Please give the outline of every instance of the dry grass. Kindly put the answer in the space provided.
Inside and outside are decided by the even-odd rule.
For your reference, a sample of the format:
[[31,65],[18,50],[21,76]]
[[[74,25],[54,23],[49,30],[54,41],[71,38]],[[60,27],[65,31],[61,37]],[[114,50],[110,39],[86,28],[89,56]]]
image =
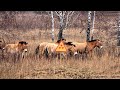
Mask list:
[[0,63],[0,78],[3,79],[83,79],[100,78],[120,78],[120,63],[119,59],[116,59],[112,60],[108,58],[103,57],[99,59],[101,60],[94,60],[96,59],[83,61],[81,60],[73,60],[75,59],[67,60],[48,60],[44,59],[40,60],[35,60],[34,58],[30,58],[22,60],[19,62],[15,63],[11,62],[7,62],[5,61]]
[[[117,47],[113,47],[116,49],[111,49],[111,47],[107,47],[107,45],[103,50],[96,52],[98,50],[95,50],[94,55],[92,58],[93,59],[80,60],[82,59],[77,60],[73,58],[72,58],[68,60],[58,60],[56,59],[48,60],[44,58],[42,59],[35,58],[35,56],[34,54],[36,46],[41,42],[45,41],[52,42],[50,38],[50,30],[45,31],[37,30],[30,30],[29,32],[27,31],[23,33],[24,32],[17,32],[13,31],[10,33],[14,34],[19,33],[19,36],[16,37],[20,37],[22,38],[15,41],[16,42],[20,40],[26,40],[29,44],[29,49],[28,56],[24,59],[22,59],[15,63],[13,62],[12,58],[6,58],[0,61],[0,78],[3,79],[89,79],[100,78],[98,79],[107,78],[105,79],[114,78],[120,78],[120,64],[119,55],[118,57],[119,52]],[[77,41],[81,42],[85,41],[85,34],[84,30],[80,35],[79,31],[81,30],[70,29],[68,34],[68,30],[64,31],[64,35],[68,42],[69,41]],[[107,41],[106,37],[105,32],[103,37],[98,35],[97,34],[98,38],[104,39],[104,44],[105,46]],[[57,40],[57,36],[58,30],[55,30],[55,40]],[[110,45],[111,46],[112,46],[111,42]]]

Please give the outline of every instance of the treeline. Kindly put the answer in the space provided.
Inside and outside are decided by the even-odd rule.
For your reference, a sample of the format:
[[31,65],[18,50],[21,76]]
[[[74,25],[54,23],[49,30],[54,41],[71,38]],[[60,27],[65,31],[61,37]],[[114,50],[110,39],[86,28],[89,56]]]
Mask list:
[[[19,30],[23,29],[21,30],[37,29],[44,30],[51,29],[52,27],[50,12],[51,11],[0,11],[0,29],[8,30],[15,29]],[[116,11],[117,12],[113,11],[115,12],[109,11],[110,12],[104,11],[96,11],[95,28],[99,29],[100,31],[101,29],[110,30],[111,28],[111,27],[115,26],[117,22],[118,18],[118,12]],[[88,13],[87,11],[74,11],[73,15],[72,15],[68,25],[67,28],[73,28],[77,29],[75,28],[87,29],[87,25]],[[60,24],[58,16],[57,16],[54,11],[54,24],[56,25],[54,25],[56,29],[59,29],[60,25],[59,26],[59,22]]]

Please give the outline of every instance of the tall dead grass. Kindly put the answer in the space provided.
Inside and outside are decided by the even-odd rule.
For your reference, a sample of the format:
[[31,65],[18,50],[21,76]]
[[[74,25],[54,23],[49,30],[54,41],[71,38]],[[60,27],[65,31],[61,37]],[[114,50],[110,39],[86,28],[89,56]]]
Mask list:
[[[44,58],[42,59],[36,58],[35,55],[35,49],[39,43],[44,41],[51,42],[52,42],[51,37],[50,30],[43,31],[39,30],[29,30],[31,31],[23,32],[16,32],[20,34],[16,36],[22,38],[14,41],[16,42],[20,40],[24,40],[28,42],[29,44],[29,49],[27,57],[18,61],[14,63],[12,59],[13,58],[5,58],[0,60],[0,78],[3,79],[89,79],[100,78],[98,79],[107,78],[105,79],[114,78],[120,78],[120,67],[119,52],[119,48],[112,45],[115,44],[116,46],[116,42],[115,40],[113,44],[109,42],[107,43],[106,44],[107,40],[106,38],[107,36],[104,32],[104,37],[103,35],[101,36],[97,35],[96,39],[97,38],[101,38],[104,42],[103,43],[104,48],[100,50],[99,49],[95,49],[93,55],[94,56],[90,59],[88,58],[84,60],[80,59],[74,59],[73,57],[70,59],[62,59],[64,60],[53,59],[49,60]],[[64,36],[67,40],[68,41],[74,41],[83,42],[86,40],[85,31],[84,31],[81,33],[79,33],[79,30],[74,29],[64,30]],[[58,30],[55,30],[55,41],[57,40],[57,36]],[[14,32],[13,30],[12,34],[16,34],[15,30]],[[101,33],[98,34],[103,34],[103,32]]]

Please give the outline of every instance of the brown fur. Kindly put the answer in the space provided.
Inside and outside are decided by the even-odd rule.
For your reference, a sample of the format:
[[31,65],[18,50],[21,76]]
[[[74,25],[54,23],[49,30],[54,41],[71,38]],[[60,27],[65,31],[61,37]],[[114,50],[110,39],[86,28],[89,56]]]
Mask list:
[[13,53],[22,53],[22,56],[24,57],[23,53],[24,54],[25,51],[26,53],[27,49],[28,46],[26,45],[29,44],[24,41],[20,41],[22,42],[18,42],[17,44],[6,44],[4,48],[2,49],[6,52],[5,53],[15,54]]
[[44,50],[45,46],[49,43],[47,42],[42,42],[42,44],[41,42],[39,46],[38,44],[38,49],[39,47],[38,51],[40,56],[44,54]]
[[90,41],[87,42],[86,53],[88,53],[92,54],[93,49],[96,47],[101,48],[102,44],[102,43],[103,42],[98,39]]
[[65,42],[67,40],[65,39],[61,39],[56,42],[54,43],[47,42],[43,42],[38,45],[35,51],[35,53],[40,55],[40,57],[43,56],[45,49],[47,48],[49,53],[54,52],[55,52],[55,49],[56,47],[60,42],[61,41]]
[[83,53],[91,53],[95,47],[99,47],[99,49],[102,45],[102,42],[100,40],[96,39],[97,40],[94,40],[82,43],[74,42],[72,42],[73,45],[74,43],[76,47],[71,51],[73,52],[77,52],[82,54]]
[[[56,52],[56,49],[59,44],[60,43],[48,43],[45,48],[46,50],[46,47],[50,56],[53,54],[53,55],[57,55],[61,52]],[[71,43],[64,42],[65,47],[66,49],[66,53],[67,53],[73,49],[74,49],[75,45],[73,44],[69,44]],[[65,57],[65,52],[64,55]]]

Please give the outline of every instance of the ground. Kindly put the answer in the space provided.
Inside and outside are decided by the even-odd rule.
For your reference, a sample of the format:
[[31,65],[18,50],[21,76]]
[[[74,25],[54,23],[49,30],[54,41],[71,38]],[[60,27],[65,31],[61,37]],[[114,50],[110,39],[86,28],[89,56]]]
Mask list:
[[[29,46],[28,56],[26,58],[22,59],[15,63],[13,62],[12,58],[5,58],[0,60],[0,78],[3,79],[97,79],[104,79],[102,78],[109,79],[113,79],[120,78],[120,61],[119,56],[116,56],[120,53],[116,50],[118,49],[112,49],[108,46],[106,46],[106,42],[109,41],[105,38],[107,37],[105,34],[101,36],[97,37],[98,38],[102,39],[104,41],[103,45],[104,47],[102,51],[102,56],[99,56],[96,51],[91,59],[82,60],[80,59],[77,60],[73,58],[66,60],[68,59],[59,60],[55,58],[55,59],[46,60],[45,58],[41,59],[37,58],[35,58],[35,49],[39,43],[47,41],[48,42],[52,42],[50,34],[50,30],[45,31],[43,30],[31,30],[29,31],[24,32],[20,31],[21,32],[12,31],[10,32],[14,35],[16,34],[17,39],[13,37],[9,38],[5,37],[7,43],[15,43],[21,40],[24,40],[28,42]],[[78,34],[78,33],[79,30],[70,29],[68,34],[68,30],[64,31],[64,36],[67,40],[68,41],[72,41],[81,42],[85,41],[85,32],[82,32],[82,34]],[[55,40],[56,40],[58,32],[55,32]],[[110,44],[108,45],[113,45],[109,42]],[[110,51],[110,55],[109,53],[108,51]],[[117,46],[114,47],[117,48]]]

